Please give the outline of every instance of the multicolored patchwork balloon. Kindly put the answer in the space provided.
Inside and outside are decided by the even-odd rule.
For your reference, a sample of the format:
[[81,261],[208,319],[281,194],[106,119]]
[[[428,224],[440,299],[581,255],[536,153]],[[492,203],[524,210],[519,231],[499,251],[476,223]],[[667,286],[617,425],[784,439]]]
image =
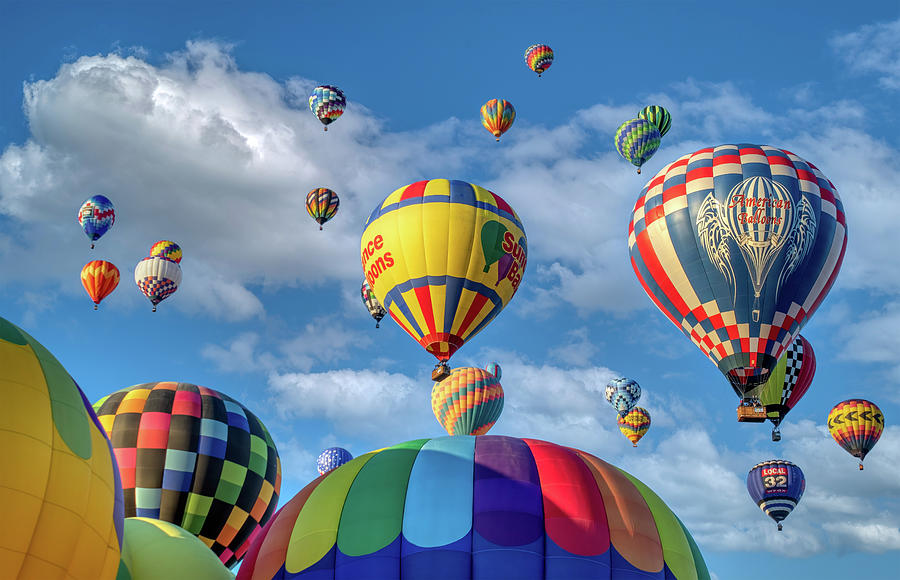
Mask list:
[[757,395],[766,410],[768,418],[774,425],[772,436],[773,441],[779,441],[781,437],[778,428],[785,416],[805,394],[811,385],[816,369],[816,363],[815,354],[809,342],[803,336],[798,335],[776,365],[767,381],[760,389]]
[[671,127],[671,114],[664,108],[657,105],[650,105],[641,110],[638,115],[638,118],[645,119],[654,125],[660,133],[660,137],[664,137]]
[[161,256],[152,256],[142,259],[135,268],[135,282],[140,290],[151,302],[153,306],[152,311],[156,312],[158,304],[176,291],[182,279],[182,273],[179,265],[175,262]]
[[645,409],[641,407],[635,407],[626,414],[617,416],[617,421],[620,431],[633,443],[633,447],[637,447],[637,443],[648,431],[651,424],[651,418],[649,412]]
[[431,580],[437,578],[460,580],[533,579],[550,580],[624,580],[629,579],[708,580],[710,576],[698,547],[680,520],[650,488],[629,474],[584,451],[539,440],[487,435],[445,437],[410,441],[361,456],[310,483],[275,515],[243,562],[236,580],[369,578],[383,580]]
[[616,410],[620,417],[628,413],[635,405],[641,396],[641,387],[636,381],[624,377],[620,377],[611,380],[607,385],[605,391],[605,398]]
[[829,432],[836,442],[846,451],[859,459],[859,470],[863,470],[863,460],[879,439],[883,431],[885,422],[883,413],[877,405],[865,399],[850,399],[837,404],[829,413],[827,424]]
[[325,188],[317,188],[310,191],[307,196],[306,203],[306,208],[309,214],[320,226],[321,231],[323,228],[323,224],[331,219],[337,213],[340,203],[338,195],[332,190]]
[[346,99],[343,92],[337,86],[327,85],[321,85],[314,89],[309,98],[309,108],[324,126],[324,130],[327,131],[327,126],[339,118],[343,113],[346,106]]
[[115,221],[115,211],[112,202],[106,197],[102,195],[94,195],[83,203],[78,212],[77,218],[85,233],[91,241],[91,248],[94,249],[94,243],[112,227]]
[[641,174],[641,167],[659,148],[661,136],[655,125],[644,119],[636,118],[627,121],[620,125],[615,134],[614,141],[617,151],[628,161],[637,167],[637,173]]
[[151,246],[149,255],[152,257],[160,256],[180,264],[182,257],[182,251],[179,245],[173,241],[165,240],[160,240]]
[[[520,285],[527,261],[525,231],[515,211],[499,196],[476,185],[455,180],[438,179],[419,182],[399,188],[379,203],[368,219],[361,241],[361,263],[368,282],[378,300],[398,324],[423,347],[440,361],[447,361],[466,341],[487,326],[511,300]],[[513,261],[503,279],[498,283],[495,263],[505,254],[512,254]]]
[[71,580],[112,580],[116,578],[123,535],[123,497],[119,474],[110,444],[88,401],[70,375],[48,350],[22,329],[0,317],[0,390],[4,398],[3,418],[0,422],[0,446],[3,450],[3,467],[0,471],[0,495],[5,531],[0,537],[0,578],[7,580],[45,580],[52,578]]
[[632,266],[640,282],[654,303],[724,374],[739,397],[744,397],[767,381],[776,364],[826,296],[840,269],[847,241],[846,223],[842,203],[833,185],[814,165],[787,151],[768,146],[737,144],[706,148],[684,156],[664,167],[645,185],[635,205],[628,233]]
[[84,266],[81,272],[81,280],[84,287],[94,303],[94,309],[97,310],[99,303],[117,287],[120,279],[120,273],[116,266],[109,262],[100,260],[96,260],[88,263]]
[[503,99],[491,99],[484,104],[481,108],[482,124],[496,139],[499,143],[500,136],[508,130],[514,122],[516,113],[514,108],[511,103]]
[[759,463],[750,470],[747,477],[747,489],[752,500],[771,518],[776,522],[778,531],[782,530],[782,522],[792,511],[800,500],[805,490],[805,480],[804,475],[800,467],[788,461],[782,460],[772,460]]
[[431,397],[432,410],[438,421],[450,435],[485,435],[499,418],[503,410],[504,394],[499,378],[488,370],[472,367],[453,368],[450,376],[434,384]]
[[533,44],[527,48],[524,54],[524,58],[526,65],[540,76],[545,70],[551,66],[554,58],[554,54],[551,48],[544,44]]
[[223,393],[201,386],[185,383],[160,382],[136,385],[114,392],[93,404],[101,423],[110,437],[120,469],[125,501],[125,515],[152,518],[174,523],[203,540],[226,566],[231,567],[241,559],[254,536],[275,510],[281,481],[281,465],[276,447],[263,423],[243,405]]
[[324,450],[318,457],[316,463],[319,474],[323,475],[352,460],[352,453],[341,447],[331,447]]
[[364,280],[361,287],[361,294],[363,302],[370,314],[376,321],[376,328],[379,328],[381,319],[383,319],[387,312],[379,302],[367,281]]

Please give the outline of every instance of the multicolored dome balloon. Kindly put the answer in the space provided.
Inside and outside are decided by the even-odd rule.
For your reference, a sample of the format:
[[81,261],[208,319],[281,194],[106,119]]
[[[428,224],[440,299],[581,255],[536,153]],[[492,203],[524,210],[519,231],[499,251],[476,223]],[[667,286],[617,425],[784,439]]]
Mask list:
[[99,260],[88,262],[81,271],[81,280],[84,287],[94,303],[94,309],[97,310],[99,303],[115,289],[119,283],[120,275],[119,270],[110,262]]
[[859,459],[859,469],[863,471],[863,460],[879,439],[883,431],[885,423],[884,416],[880,408],[870,401],[863,399],[850,399],[837,404],[829,413],[827,424],[829,432],[836,442],[846,451]]
[[367,281],[364,280],[361,287],[361,294],[363,302],[370,314],[376,321],[376,328],[379,328],[381,319],[383,319],[387,312],[379,302]]
[[664,108],[657,105],[652,105],[646,107],[639,112],[638,118],[645,119],[654,125],[660,133],[660,137],[664,137],[671,127],[671,114]]
[[153,306],[152,311],[156,312],[158,304],[176,291],[182,279],[182,273],[179,265],[175,262],[161,256],[150,256],[142,259],[135,268],[135,282],[140,290],[151,302]]
[[661,136],[655,125],[644,119],[636,118],[627,121],[620,125],[615,134],[614,141],[617,151],[628,161],[637,167],[637,173],[641,174],[641,167],[659,148]]
[[706,580],[710,577],[701,554],[687,529],[657,495],[636,478],[584,451],[539,440],[487,435],[418,439],[366,454],[311,482],[278,512],[250,550],[238,574],[237,580],[267,580],[307,576],[322,580],[337,578],[495,580],[500,578],[553,580],[632,579]]
[[492,374],[498,379],[502,379],[502,370],[498,362],[490,362],[485,368],[488,372]]
[[779,441],[781,437],[778,427],[785,416],[796,404],[808,390],[815,374],[816,366],[815,354],[809,342],[803,336],[798,335],[776,365],[765,384],[761,386],[758,395],[760,401],[765,407],[769,421],[774,425],[772,436],[773,441]]
[[83,203],[78,212],[77,218],[85,233],[91,241],[91,248],[94,249],[94,243],[112,227],[115,221],[115,211],[112,202],[106,197],[102,195],[94,195]]
[[323,228],[323,224],[331,219],[337,213],[339,206],[339,196],[333,191],[326,188],[317,188],[310,191],[307,196],[306,203],[306,208],[309,214],[320,226],[321,231]]
[[154,257],[159,256],[170,260],[180,264],[182,257],[182,251],[179,245],[173,241],[165,240],[161,240],[151,245],[149,257]]
[[0,387],[4,400],[4,417],[0,426],[0,446],[4,452],[3,467],[0,471],[0,496],[6,532],[0,535],[0,578],[7,580],[45,580],[52,578],[71,580],[114,580],[119,562],[123,527],[123,495],[117,467],[110,444],[90,405],[70,375],[48,350],[22,329],[0,317]]
[[625,416],[620,415],[616,418],[620,431],[633,443],[633,447],[637,447],[637,443],[646,433],[649,429],[651,424],[651,418],[649,412],[645,409],[641,407],[634,407]]
[[846,246],[847,236],[843,206],[834,187],[815,166],[787,151],[767,146],[740,144],[701,149],[665,166],[643,189],[635,205],[629,229],[629,245],[633,269],[648,295],[670,320],[702,350],[727,378],[738,396],[744,396],[766,381],[780,358],[821,303],[838,274]]
[[771,460],[759,463],[750,470],[747,477],[747,488],[751,498],[765,513],[777,523],[777,530],[782,531],[782,522],[792,511],[800,500],[805,489],[805,478],[800,467],[788,461],[782,460]]
[[321,452],[316,461],[319,474],[323,475],[350,461],[353,458],[349,451],[341,447],[330,447]]
[[620,417],[628,413],[635,405],[641,397],[641,387],[636,381],[624,377],[620,377],[611,380],[607,385],[605,391],[605,398],[616,410]]
[[447,361],[466,341],[487,326],[511,300],[520,285],[527,261],[527,243],[523,227],[513,208],[497,195],[476,185],[454,180],[437,179],[419,182],[399,188],[384,199],[369,216],[361,241],[361,263],[368,282],[378,300],[398,324],[424,348],[442,362]]
[[487,370],[473,367],[461,367],[452,370],[450,376],[434,384],[431,396],[432,410],[438,421],[450,435],[485,435],[499,418],[502,412],[504,403],[504,393],[498,377]]
[[94,404],[101,423],[109,435],[119,463],[125,499],[125,515],[153,518],[175,523],[201,539],[229,568],[241,559],[254,535],[275,511],[281,480],[281,465],[275,445],[263,423],[245,407],[230,397],[212,389],[187,383],[159,382],[136,385],[114,392]]
[[346,99],[343,92],[335,86],[329,85],[321,85],[314,89],[309,98],[309,108],[324,126],[324,130],[327,131],[327,126],[339,118],[343,113],[346,106]]
[[514,122],[516,113],[512,104],[503,99],[491,99],[484,104],[481,108],[482,124],[496,139],[499,143],[500,136],[508,130]]
[[551,48],[544,44],[533,44],[527,48],[524,54],[524,58],[526,65],[540,76],[545,70],[551,66],[554,58],[554,54]]
[[234,576],[202,541],[179,526],[172,523],[150,518],[138,517],[125,518],[124,535],[124,543],[120,570],[115,580],[234,580]]

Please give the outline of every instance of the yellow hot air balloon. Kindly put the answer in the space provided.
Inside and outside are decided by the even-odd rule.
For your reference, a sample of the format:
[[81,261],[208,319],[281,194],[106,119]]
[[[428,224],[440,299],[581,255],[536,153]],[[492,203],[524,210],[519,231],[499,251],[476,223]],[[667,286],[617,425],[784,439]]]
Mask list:
[[394,320],[423,347],[440,361],[433,376],[434,380],[441,380],[450,374],[447,361],[466,341],[484,328],[508,303],[519,288],[527,261],[527,244],[524,229],[514,210],[499,196],[479,186],[460,181],[437,179],[415,183],[400,188],[386,197],[370,215],[361,240],[361,262],[366,278],[376,297]]

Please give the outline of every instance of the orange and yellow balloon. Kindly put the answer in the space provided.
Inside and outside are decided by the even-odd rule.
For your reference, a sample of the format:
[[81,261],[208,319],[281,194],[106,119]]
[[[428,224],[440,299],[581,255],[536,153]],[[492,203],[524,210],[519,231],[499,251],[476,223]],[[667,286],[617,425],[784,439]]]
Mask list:
[[386,197],[374,210],[367,221],[361,241],[361,262],[367,280],[377,299],[397,323],[424,348],[442,362],[446,361],[470,338],[485,328],[510,301],[520,286],[527,262],[527,242],[522,224],[512,207],[497,195],[477,185],[455,180],[435,179],[401,187]]
[[96,260],[88,263],[84,266],[81,272],[81,279],[83,286],[94,303],[94,309],[97,310],[99,303],[115,289],[119,283],[120,275],[119,271],[116,266],[109,262],[100,260]]
[[641,407],[635,407],[624,416],[620,415],[617,416],[617,422],[622,433],[632,442],[634,447],[637,447],[637,443],[646,433],[649,429],[651,422],[649,411]]
[[827,424],[829,432],[838,444],[846,451],[859,459],[859,469],[863,470],[863,460],[879,439],[884,429],[884,416],[880,408],[870,401],[863,399],[850,399],[837,404],[829,413]]
[[438,421],[450,435],[485,435],[498,419],[502,411],[504,402],[504,393],[498,377],[488,370],[474,367],[454,368],[450,376],[435,384],[432,390],[432,410]]
[[491,99],[484,104],[481,108],[482,124],[496,139],[499,143],[500,136],[508,130],[514,122],[516,114],[515,110],[512,104],[503,99]]

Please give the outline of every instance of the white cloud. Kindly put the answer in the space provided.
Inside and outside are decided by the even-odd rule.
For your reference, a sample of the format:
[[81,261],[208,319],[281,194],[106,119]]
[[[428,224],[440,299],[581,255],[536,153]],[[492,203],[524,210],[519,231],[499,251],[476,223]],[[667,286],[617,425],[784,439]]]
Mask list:
[[875,24],[863,26],[856,31],[839,36],[831,40],[832,49],[856,72],[869,72],[879,76],[879,86],[890,89],[900,89],[900,19],[888,22],[879,22]]

